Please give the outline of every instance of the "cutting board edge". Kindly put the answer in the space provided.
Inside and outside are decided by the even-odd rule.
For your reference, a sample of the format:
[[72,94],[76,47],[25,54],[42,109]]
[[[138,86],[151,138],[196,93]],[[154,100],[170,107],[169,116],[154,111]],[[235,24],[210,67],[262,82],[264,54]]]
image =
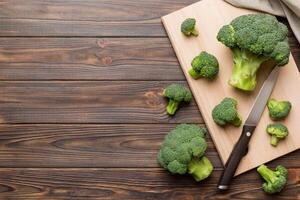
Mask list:
[[270,159],[266,159],[264,162],[260,162],[255,165],[250,167],[249,169],[241,170],[237,170],[236,174],[234,175],[235,177],[242,174],[246,172],[254,169],[263,164],[265,164],[269,162],[273,161],[280,158],[281,157],[287,155],[300,149],[299,144],[297,148],[295,145],[295,149],[291,149],[290,151],[282,153],[282,154],[278,156],[277,154],[276,157],[270,157]]
[[[195,4],[199,4],[203,2],[205,2],[205,0],[204,1],[198,2],[197,2],[186,7],[185,7],[173,12],[161,17],[161,19],[167,34],[171,42],[176,55],[179,62],[181,66],[181,70],[182,70],[184,74],[189,86],[193,93],[195,93],[194,88],[190,86],[192,85],[191,82],[194,81],[187,78],[188,74],[187,73],[183,68],[183,61],[181,60],[181,56],[178,55],[179,50],[177,50],[177,46],[172,44],[176,43],[174,40],[175,40],[172,36],[172,35],[169,31],[168,25],[167,25],[166,21],[168,17],[178,12],[178,13],[187,8],[191,6],[195,6]],[[278,155],[271,157],[268,158],[270,159],[266,159],[262,162],[258,162],[254,165],[247,169],[244,169],[240,171],[239,171],[234,175],[236,176],[253,169],[262,164],[265,163],[275,160],[280,157],[300,149],[300,141],[295,143],[294,147],[285,152],[281,153]],[[198,102],[197,98],[194,98],[198,107],[199,110],[205,123],[206,124],[210,123],[208,119],[208,115],[207,117],[204,116],[202,111],[200,102]],[[225,165],[225,161],[222,156],[222,153],[220,153],[221,148],[216,145],[215,144],[216,149],[221,160],[223,165]],[[216,143],[215,138],[216,137],[214,134],[210,134],[214,144]],[[212,131],[210,126],[206,126],[210,133]],[[291,55],[293,60],[295,59],[294,58],[292,54]],[[297,69],[297,64],[296,67]]]
[[[162,17],[161,18],[162,22],[167,33],[168,37],[170,40],[175,53],[178,60],[180,64],[180,65],[184,65],[183,64],[180,58],[177,54],[178,50],[176,50],[176,48],[173,44],[173,40],[174,40],[169,32],[168,27],[167,29],[167,25],[165,22],[165,17],[167,17],[169,15],[174,13],[174,12],[172,13],[171,13]],[[207,124],[209,123],[204,115],[203,116],[202,110],[200,104],[196,98],[194,98],[197,105],[198,109],[201,114],[205,124]],[[191,84],[190,81],[193,81],[187,78],[186,77],[187,75],[185,71],[181,66],[180,68],[184,74],[187,81],[190,89],[193,92],[191,93],[195,93],[196,92],[192,90],[194,90],[193,87],[190,87]],[[216,144],[215,146],[218,153],[218,155],[223,165],[225,165],[225,161],[226,162],[222,156],[221,157],[220,149],[219,149]],[[210,135],[212,139],[214,144],[216,143],[215,139],[215,135],[211,134]],[[206,126],[206,127],[210,133],[212,131],[209,126]],[[181,9],[177,11],[174,11],[177,12],[181,10]],[[196,4],[195,2],[194,4]]]

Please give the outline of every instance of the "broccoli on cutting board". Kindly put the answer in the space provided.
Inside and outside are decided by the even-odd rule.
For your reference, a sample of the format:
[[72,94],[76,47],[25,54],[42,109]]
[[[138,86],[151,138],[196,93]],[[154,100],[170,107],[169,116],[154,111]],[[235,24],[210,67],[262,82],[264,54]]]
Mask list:
[[215,122],[216,123],[221,126],[224,126],[228,124],[231,124],[238,127],[239,126],[241,125],[242,121],[242,119],[237,110],[237,102],[236,100],[232,98],[227,97],[223,99],[220,104],[216,105],[214,109],[212,111],[212,117]]
[[278,142],[283,139],[287,137],[289,133],[288,130],[288,128],[284,125],[280,123],[275,123],[277,124],[269,124],[267,127],[267,132],[271,137],[271,145],[276,146],[277,146]]
[[196,20],[193,18],[188,18],[182,22],[181,27],[181,32],[186,36],[198,36],[198,32],[195,27],[196,25]]
[[262,165],[257,168],[258,173],[262,176],[261,177],[267,182],[263,183],[262,187],[265,192],[271,194],[280,192],[284,187],[286,185],[288,176],[288,172],[286,168],[280,165],[276,167],[276,170],[274,171],[270,169],[265,165]]
[[234,87],[246,91],[253,91],[255,88],[257,83],[256,78],[256,74],[262,63],[269,60],[273,60],[279,66],[287,64],[289,60],[290,50],[287,34],[288,30],[286,26],[278,21],[275,16],[267,14],[249,14],[240,16],[231,21],[231,23],[222,27],[219,31],[217,37],[218,40],[231,49],[233,56],[233,68],[229,84]]
[[163,95],[169,99],[169,102],[166,108],[167,113],[170,115],[174,115],[178,109],[180,103],[183,102],[190,102],[192,99],[192,94],[189,89],[179,84],[171,84],[164,89],[163,94]]
[[218,74],[219,70],[219,65],[218,61],[215,56],[204,51],[203,50],[200,54],[193,59],[191,65],[192,67],[188,72],[192,78],[197,79],[201,77],[209,79],[213,79]]
[[201,128],[196,125],[180,124],[166,136],[162,144],[157,156],[157,160],[160,165],[167,170],[173,174],[186,174],[187,172],[193,176],[196,181],[200,181],[208,177],[212,173],[213,167],[211,163],[208,158],[204,156],[207,147],[207,143],[205,139],[205,136],[207,132],[205,128]]
[[272,120],[278,120],[283,119],[288,116],[289,113],[292,107],[291,103],[288,101],[278,101],[274,99],[270,99],[267,104],[267,106],[269,111],[269,115]]

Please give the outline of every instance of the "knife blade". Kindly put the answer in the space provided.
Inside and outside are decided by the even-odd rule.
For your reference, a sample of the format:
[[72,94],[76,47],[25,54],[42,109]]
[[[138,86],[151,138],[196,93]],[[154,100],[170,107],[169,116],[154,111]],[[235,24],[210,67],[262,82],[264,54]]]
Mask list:
[[227,190],[239,164],[243,157],[247,154],[248,150],[248,145],[252,135],[259,121],[276,82],[280,70],[278,66],[275,66],[272,71],[268,77],[265,81],[259,93],[256,98],[251,110],[247,118],[243,127],[241,136],[235,145],[225,165],[225,168],[220,178],[218,186],[218,190]]

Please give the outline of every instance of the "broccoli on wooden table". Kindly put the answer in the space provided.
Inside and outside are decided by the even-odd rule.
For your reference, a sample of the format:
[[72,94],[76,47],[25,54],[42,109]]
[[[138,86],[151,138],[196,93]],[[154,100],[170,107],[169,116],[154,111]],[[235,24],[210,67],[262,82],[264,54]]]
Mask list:
[[276,170],[274,171],[270,169],[265,165],[262,165],[257,168],[257,170],[258,172],[266,182],[264,183],[263,183],[262,187],[265,192],[271,194],[280,192],[284,187],[286,185],[288,176],[288,172],[286,168],[280,165],[276,167]]
[[284,125],[280,123],[275,123],[277,124],[269,124],[267,127],[267,132],[271,137],[271,145],[276,146],[277,146],[278,142],[283,139],[287,137],[289,133],[288,130],[288,128]]
[[219,70],[219,65],[218,61],[215,56],[204,51],[203,50],[200,54],[193,59],[191,64],[192,68],[188,71],[191,77],[195,79],[197,79],[201,77],[209,79],[213,79],[218,74]]
[[193,176],[196,181],[200,181],[208,177],[212,173],[213,167],[209,159],[204,156],[207,147],[207,143],[205,139],[205,136],[207,132],[205,128],[202,128],[196,125],[183,124],[179,125],[166,136],[162,144],[157,156],[157,160],[160,165],[167,170],[173,174],[186,174],[187,172]]
[[289,60],[290,50],[287,34],[288,30],[286,26],[278,21],[275,16],[267,14],[249,14],[240,16],[231,21],[231,23],[222,27],[219,31],[217,37],[218,40],[231,49],[233,56],[233,68],[229,84],[236,88],[246,91],[251,91],[255,89],[257,81],[256,80],[256,73],[263,62],[271,60],[280,66],[287,64]]
[[174,115],[176,112],[181,102],[190,102],[192,99],[192,94],[189,89],[179,84],[171,84],[164,89],[163,94],[163,95],[169,99],[169,102],[166,108],[167,113],[170,115]]
[[188,18],[182,22],[181,27],[181,32],[186,36],[198,36],[198,32],[195,27],[196,25],[196,20],[193,18]]
[[241,125],[242,121],[241,117],[238,112],[237,109],[237,102],[236,100],[232,98],[227,97],[223,99],[220,104],[216,105],[212,112],[212,117],[215,122],[216,123],[221,126],[224,126],[228,124],[231,124],[238,127],[239,126]]
[[269,111],[269,115],[272,120],[278,120],[283,119],[288,116],[289,113],[292,107],[291,103],[288,101],[278,101],[274,99],[270,99],[267,104],[267,106]]

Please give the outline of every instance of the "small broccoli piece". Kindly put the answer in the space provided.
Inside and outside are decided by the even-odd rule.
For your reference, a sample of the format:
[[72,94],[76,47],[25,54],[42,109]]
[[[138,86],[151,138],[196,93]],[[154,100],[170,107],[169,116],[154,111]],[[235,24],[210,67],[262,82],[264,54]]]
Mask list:
[[204,51],[202,51],[199,55],[194,58],[191,63],[192,67],[189,71],[189,74],[195,79],[197,79],[201,77],[205,78],[212,79],[218,74],[219,70],[219,65],[218,61],[215,56],[212,55]]
[[225,126],[228,123],[238,127],[239,126],[241,125],[242,121],[242,119],[237,110],[237,102],[236,100],[232,98],[227,97],[223,99],[220,104],[216,105],[212,112],[212,117],[215,122],[216,123],[221,126]]
[[269,135],[271,135],[271,145],[276,146],[277,146],[278,142],[288,136],[288,128],[282,124],[278,123],[274,124],[270,124],[268,125],[266,130]]
[[246,91],[251,91],[255,89],[257,83],[256,76],[258,70],[262,63],[269,60],[273,60],[279,66],[287,64],[289,60],[290,50],[287,34],[288,30],[286,26],[278,21],[274,16],[267,14],[249,14],[240,16],[231,21],[231,23],[222,27],[219,31],[217,37],[218,40],[231,49],[233,57],[233,68],[231,77],[229,81],[229,84],[236,88]]
[[186,174],[187,172],[193,176],[197,182],[202,180],[210,175],[212,171],[213,167],[209,160],[204,156],[207,146],[205,138],[207,132],[205,128],[201,128],[196,125],[180,124],[166,136],[162,144],[157,156],[157,160],[160,165],[167,170],[173,174]]
[[170,115],[174,115],[177,110],[180,103],[183,102],[190,102],[192,98],[192,94],[188,89],[181,85],[177,84],[171,84],[164,89],[163,94],[165,97],[169,98],[169,102],[167,107],[166,108],[167,113]]
[[185,20],[184,20],[181,25],[181,31],[184,35],[188,36],[195,35],[193,36],[198,36],[198,31],[195,29],[196,21],[194,18],[189,18]]
[[282,119],[288,116],[289,113],[292,107],[291,103],[288,101],[278,101],[274,99],[270,99],[267,104],[268,109],[269,111],[269,115],[272,120],[277,120]]
[[258,172],[266,182],[264,183],[263,183],[262,187],[265,192],[271,194],[280,192],[284,187],[286,185],[288,176],[288,172],[286,168],[280,165],[276,167],[276,170],[274,171],[270,169],[265,165],[262,165],[257,168],[257,170]]
[[213,170],[213,166],[210,161],[207,157],[204,156],[200,158],[193,158],[189,164],[188,165],[188,173],[192,175],[196,181],[200,181],[205,179],[211,174]]

